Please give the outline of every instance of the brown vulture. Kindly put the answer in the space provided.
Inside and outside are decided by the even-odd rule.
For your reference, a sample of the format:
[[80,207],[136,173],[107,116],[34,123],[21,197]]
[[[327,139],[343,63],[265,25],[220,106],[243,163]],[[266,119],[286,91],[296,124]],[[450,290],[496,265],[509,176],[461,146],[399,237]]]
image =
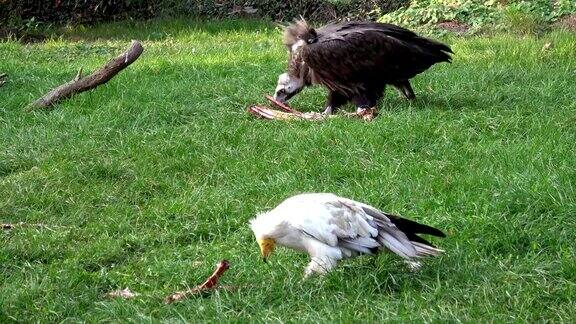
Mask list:
[[408,99],[415,99],[409,80],[438,62],[451,62],[451,49],[445,44],[420,36],[404,28],[390,24],[371,22],[346,22],[327,25],[317,29],[312,28],[302,19],[284,28],[284,43],[289,49],[288,73],[280,74],[274,96],[279,102],[285,102],[298,93],[306,86],[320,84],[328,88],[329,92],[324,113],[331,114],[344,104],[352,102],[358,110],[374,107],[382,96],[386,85],[392,85]]

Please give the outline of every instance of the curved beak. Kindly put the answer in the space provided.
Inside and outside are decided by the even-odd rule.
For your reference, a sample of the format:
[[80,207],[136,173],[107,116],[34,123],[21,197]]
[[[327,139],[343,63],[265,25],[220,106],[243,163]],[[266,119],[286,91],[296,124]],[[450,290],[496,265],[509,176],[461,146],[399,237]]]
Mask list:
[[274,250],[275,244],[275,240],[268,238],[264,239],[262,239],[258,241],[258,243],[260,247],[261,252],[262,260],[266,263],[269,256],[272,252]]
[[273,97],[276,100],[282,103],[287,103],[287,101],[300,92],[301,92],[304,87],[299,87],[301,88],[298,88],[294,91],[290,93],[288,92],[284,89],[280,89],[276,91]]
[[278,78],[278,79],[273,98],[277,101],[282,103],[286,103],[289,99],[300,92],[306,85],[305,78],[303,77],[292,76],[288,73],[282,73]]
[[273,96],[274,99],[282,103],[286,103],[293,95],[294,94],[289,94],[283,89],[279,89],[281,90],[276,91]]

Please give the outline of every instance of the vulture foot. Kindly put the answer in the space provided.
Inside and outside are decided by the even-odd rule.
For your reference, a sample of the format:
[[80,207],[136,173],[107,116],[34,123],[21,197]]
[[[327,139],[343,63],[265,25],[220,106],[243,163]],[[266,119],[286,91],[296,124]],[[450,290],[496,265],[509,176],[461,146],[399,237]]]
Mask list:
[[323,114],[326,115],[331,115],[335,112],[333,112],[333,107],[331,106],[327,106],[324,111]]

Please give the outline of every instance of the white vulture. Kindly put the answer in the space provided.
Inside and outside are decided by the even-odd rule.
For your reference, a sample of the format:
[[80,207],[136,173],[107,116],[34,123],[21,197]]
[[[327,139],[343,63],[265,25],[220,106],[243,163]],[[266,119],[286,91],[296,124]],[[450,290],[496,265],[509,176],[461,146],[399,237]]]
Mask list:
[[348,199],[329,193],[304,193],[286,199],[275,208],[268,212],[260,214],[249,222],[260,248],[264,262],[278,245],[309,253],[311,260],[304,272],[305,278],[315,273],[324,274],[334,268],[339,260],[366,254],[372,255],[386,249],[402,257],[413,268],[419,268],[418,258],[439,255],[442,251],[416,234],[428,234],[440,237],[446,237],[443,232],[435,228],[383,212],[369,205]]

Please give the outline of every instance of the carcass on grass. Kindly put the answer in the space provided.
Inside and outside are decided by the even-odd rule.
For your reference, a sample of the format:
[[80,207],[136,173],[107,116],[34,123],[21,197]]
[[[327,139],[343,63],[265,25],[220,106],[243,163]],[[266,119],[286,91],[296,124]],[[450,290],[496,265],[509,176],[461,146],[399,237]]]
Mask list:
[[[292,108],[285,104],[274,99],[273,97],[266,95],[266,99],[270,101],[272,105],[277,107],[278,109],[271,108],[266,106],[252,105],[248,107],[248,112],[253,115],[259,118],[271,120],[309,120],[316,121],[323,120],[337,116],[338,115],[330,115],[314,112],[301,112]],[[353,113],[347,113],[343,116],[361,118],[368,121],[374,119],[377,114],[377,110],[374,108],[369,108]]]

